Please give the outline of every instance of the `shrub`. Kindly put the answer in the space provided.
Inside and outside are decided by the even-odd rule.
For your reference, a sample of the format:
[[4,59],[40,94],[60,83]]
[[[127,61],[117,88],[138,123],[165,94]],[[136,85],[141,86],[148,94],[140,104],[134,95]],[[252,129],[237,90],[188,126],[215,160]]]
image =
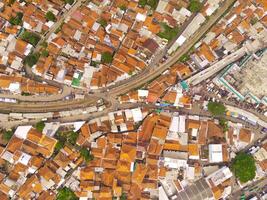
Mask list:
[[45,16],[48,21],[52,21],[55,22],[56,20],[56,16],[52,13],[54,12],[48,11]]

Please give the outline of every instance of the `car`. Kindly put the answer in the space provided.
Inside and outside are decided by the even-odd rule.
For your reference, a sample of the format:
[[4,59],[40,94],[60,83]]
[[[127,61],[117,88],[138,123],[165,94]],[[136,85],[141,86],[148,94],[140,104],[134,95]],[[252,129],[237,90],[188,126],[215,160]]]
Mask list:
[[253,154],[257,152],[260,148],[260,146],[253,145],[253,146],[249,148],[246,152],[249,154]]

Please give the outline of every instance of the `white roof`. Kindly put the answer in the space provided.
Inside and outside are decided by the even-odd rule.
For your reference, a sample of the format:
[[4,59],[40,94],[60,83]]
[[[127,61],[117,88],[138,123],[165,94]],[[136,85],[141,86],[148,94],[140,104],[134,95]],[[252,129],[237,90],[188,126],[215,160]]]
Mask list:
[[185,132],[185,124],[186,116],[182,115],[180,115],[179,118],[179,127],[178,132],[182,133]]
[[136,20],[139,21],[143,21],[144,22],[146,18],[146,15],[144,15],[140,13],[139,12],[136,16]]
[[187,160],[177,159],[170,158],[166,157],[164,157],[164,166],[168,166],[170,168],[182,168],[180,167],[186,168],[188,167]]
[[182,35],[181,34],[177,40],[176,39],[176,44],[177,42],[180,47],[186,40],[186,37],[185,37]]
[[9,90],[12,92],[14,92],[19,91],[20,87],[20,83],[16,82],[15,83],[11,83],[9,86]]
[[[211,180],[215,186],[217,186],[226,180],[232,177],[233,175],[229,168],[225,166],[224,167],[218,170],[207,177],[206,180]],[[209,184],[209,181],[208,182]]]
[[210,144],[209,147],[209,162],[214,163],[218,162],[222,162],[223,161],[222,148],[222,144]]
[[31,158],[31,156],[30,155],[23,152],[18,161],[19,162],[27,166],[29,161]]
[[148,95],[148,90],[138,90],[138,96],[141,97],[147,97]]
[[143,117],[142,116],[142,112],[140,108],[134,108],[136,109],[132,109],[132,113],[134,122],[137,122],[142,121]]
[[194,179],[195,173],[195,168],[193,167],[189,167],[186,169],[186,173],[187,179],[192,180]]
[[27,135],[29,131],[32,127],[33,126],[21,126],[17,127],[17,128],[14,134],[15,136],[21,139],[26,139],[27,137]]
[[193,128],[192,131],[192,136],[197,137],[198,133],[198,129]]
[[171,124],[169,130],[173,132],[178,132],[179,124],[179,117],[177,116],[173,116],[171,120]]
[[169,199],[165,191],[161,185],[159,188],[159,200],[169,200]]

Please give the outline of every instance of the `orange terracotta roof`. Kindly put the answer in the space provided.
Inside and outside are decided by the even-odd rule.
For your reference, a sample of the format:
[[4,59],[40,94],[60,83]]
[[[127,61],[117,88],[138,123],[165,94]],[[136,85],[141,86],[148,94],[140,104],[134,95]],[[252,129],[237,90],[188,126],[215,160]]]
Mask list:
[[189,156],[198,156],[199,154],[199,149],[198,144],[188,144],[188,150]]
[[252,135],[250,130],[242,128],[241,130],[240,128],[239,136],[239,140],[246,143],[250,143],[252,138]]

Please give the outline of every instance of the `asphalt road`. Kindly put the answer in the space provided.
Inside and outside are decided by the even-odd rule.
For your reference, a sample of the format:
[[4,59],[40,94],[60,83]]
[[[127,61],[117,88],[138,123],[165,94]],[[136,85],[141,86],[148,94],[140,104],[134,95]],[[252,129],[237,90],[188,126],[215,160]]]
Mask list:
[[[180,57],[189,51],[192,46],[204,36],[207,31],[211,28],[213,24],[217,22],[223,15],[227,10],[236,0],[226,0],[223,5],[219,8],[215,14],[211,16],[209,20],[190,38],[164,63],[152,68],[146,68],[145,70],[129,79],[121,82],[116,83],[114,86],[110,87],[110,91],[104,94],[100,92],[97,97],[102,96],[106,100],[111,100],[111,106],[114,107],[113,105],[118,103],[115,98],[133,89],[141,86],[157,77],[174,64],[175,64]],[[90,95],[84,100],[77,101],[69,100],[68,103],[62,103],[62,101],[47,102],[45,108],[43,103],[26,103],[22,102],[18,104],[14,104],[0,103],[0,111],[9,112],[32,112],[36,113],[40,112],[56,111],[72,109],[84,107],[93,101],[99,99],[95,97],[96,94]],[[53,26],[52,28],[46,36],[47,37],[54,32],[59,24],[64,20],[63,16],[62,19],[57,22],[57,26]],[[65,15],[67,16],[71,14],[78,6],[82,4],[82,1],[78,1],[71,10]]]

